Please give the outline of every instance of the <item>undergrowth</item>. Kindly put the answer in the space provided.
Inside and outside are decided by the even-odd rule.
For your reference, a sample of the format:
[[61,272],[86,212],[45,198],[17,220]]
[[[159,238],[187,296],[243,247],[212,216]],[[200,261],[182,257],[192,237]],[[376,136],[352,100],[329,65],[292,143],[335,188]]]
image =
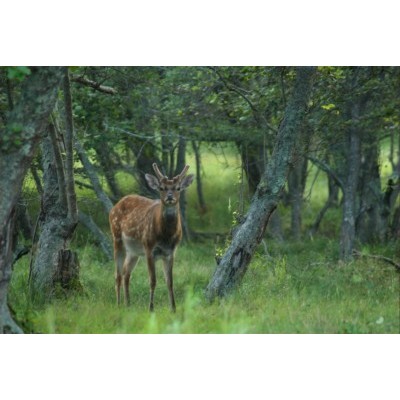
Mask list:
[[[155,312],[151,314],[148,310],[149,287],[146,267],[142,259],[132,274],[131,289],[132,305],[116,307],[115,300],[112,263],[102,260],[95,248],[89,244],[80,251],[83,292],[56,299],[49,304],[32,304],[29,300],[26,284],[27,278],[27,263],[22,261],[15,266],[10,294],[10,299],[19,321],[23,321],[26,331],[45,333],[400,333],[399,308],[399,276],[390,265],[362,260],[340,265],[331,256],[334,252],[334,242],[314,242],[304,243],[304,248],[272,242],[269,255],[264,254],[262,248],[255,256],[241,284],[233,294],[210,304],[204,299],[204,290],[215,266],[210,243],[183,245],[178,251],[174,274],[177,309],[176,314],[171,313],[168,307],[168,295],[161,268],[157,269],[158,282],[155,299]],[[325,246],[326,252],[320,252],[320,246]]]

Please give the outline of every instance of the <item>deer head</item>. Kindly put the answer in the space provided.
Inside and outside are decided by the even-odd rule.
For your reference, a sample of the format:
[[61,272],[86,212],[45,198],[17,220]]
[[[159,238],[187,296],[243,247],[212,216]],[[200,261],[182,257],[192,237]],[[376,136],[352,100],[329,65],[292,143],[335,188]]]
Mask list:
[[193,174],[185,176],[190,166],[186,165],[180,174],[170,179],[165,175],[161,173],[156,163],[152,164],[156,176],[149,174],[145,174],[146,181],[148,182],[150,188],[159,191],[161,201],[164,206],[174,206],[179,203],[180,195],[181,191],[185,190],[192,182],[194,178]]

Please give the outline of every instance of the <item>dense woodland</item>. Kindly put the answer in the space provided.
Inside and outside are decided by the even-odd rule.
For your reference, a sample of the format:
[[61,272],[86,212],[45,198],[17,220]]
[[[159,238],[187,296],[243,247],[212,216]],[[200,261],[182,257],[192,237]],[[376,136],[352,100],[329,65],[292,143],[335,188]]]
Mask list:
[[[400,68],[390,67],[0,67],[0,332],[299,332],[394,333],[400,330],[398,303],[400,262]],[[152,163],[159,165],[165,175],[177,176],[187,163],[196,180],[181,196],[181,214],[184,238],[177,253],[176,280],[177,315],[170,315],[161,277],[157,313],[147,312],[148,283],[144,263],[134,271],[131,285],[135,296],[128,309],[115,306],[113,254],[108,215],[113,205],[130,192],[157,199],[158,194],[148,186],[144,174],[153,172]],[[95,309],[112,322],[103,331]],[[85,313],[87,325],[73,325]]]

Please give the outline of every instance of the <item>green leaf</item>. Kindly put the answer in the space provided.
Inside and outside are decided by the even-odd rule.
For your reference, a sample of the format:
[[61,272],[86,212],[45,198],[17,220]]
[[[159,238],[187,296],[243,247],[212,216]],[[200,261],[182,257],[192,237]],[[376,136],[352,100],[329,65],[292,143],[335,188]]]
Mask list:
[[322,110],[323,109],[326,110],[330,110],[335,108],[336,106],[334,104],[330,103],[331,104],[321,105]]
[[21,81],[22,80],[27,76],[31,74],[31,70],[28,67],[24,66],[17,66],[15,67],[6,67],[8,79],[13,80]]

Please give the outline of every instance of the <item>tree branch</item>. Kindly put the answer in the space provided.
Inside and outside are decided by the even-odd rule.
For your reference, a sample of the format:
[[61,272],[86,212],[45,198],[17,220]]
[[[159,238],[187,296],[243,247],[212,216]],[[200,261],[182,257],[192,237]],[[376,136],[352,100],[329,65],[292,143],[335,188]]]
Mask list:
[[337,176],[337,175],[329,165],[322,161],[311,156],[306,157],[315,165],[320,169],[327,173],[335,182],[343,191],[344,185],[343,181]]
[[118,93],[117,90],[111,87],[102,85],[99,83],[89,79],[81,75],[77,75],[71,74],[71,81],[76,82],[81,84],[92,88],[100,92],[102,92],[108,94],[114,95]]
[[98,198],[103,205],[108,214],[113,206],[113,204],[107,195],[102,188],[96,172],[94,168],[77,138],[75,140],[75,147],[79,157],[92,184],[95,192]]
[[[218,70],[214,67],[210,67],[211,70],[215,72],[221,81],[227,89],[234,92],[238,94],[247,102],[253,112],[255,118],[258,123],[260,118],[260,113],[259,111],[251,101],[243,92],[243,90],[234,85],[230,83],[224,78],[222,76]],[[269,129],[276,134],[277,134],[278,130],[273,127],[267,122],[265,118],[263,118],[263,121],[267,127]]]
[[398,263],[387,257],[379,255],[375,255],[363,254],[360,252],[356,250],[353,250],[353,255],[359,257],[363,257],[370,258],[378,260],[384,261],[390,264],[396,268],[396,271],[400,273],[400,263]]

